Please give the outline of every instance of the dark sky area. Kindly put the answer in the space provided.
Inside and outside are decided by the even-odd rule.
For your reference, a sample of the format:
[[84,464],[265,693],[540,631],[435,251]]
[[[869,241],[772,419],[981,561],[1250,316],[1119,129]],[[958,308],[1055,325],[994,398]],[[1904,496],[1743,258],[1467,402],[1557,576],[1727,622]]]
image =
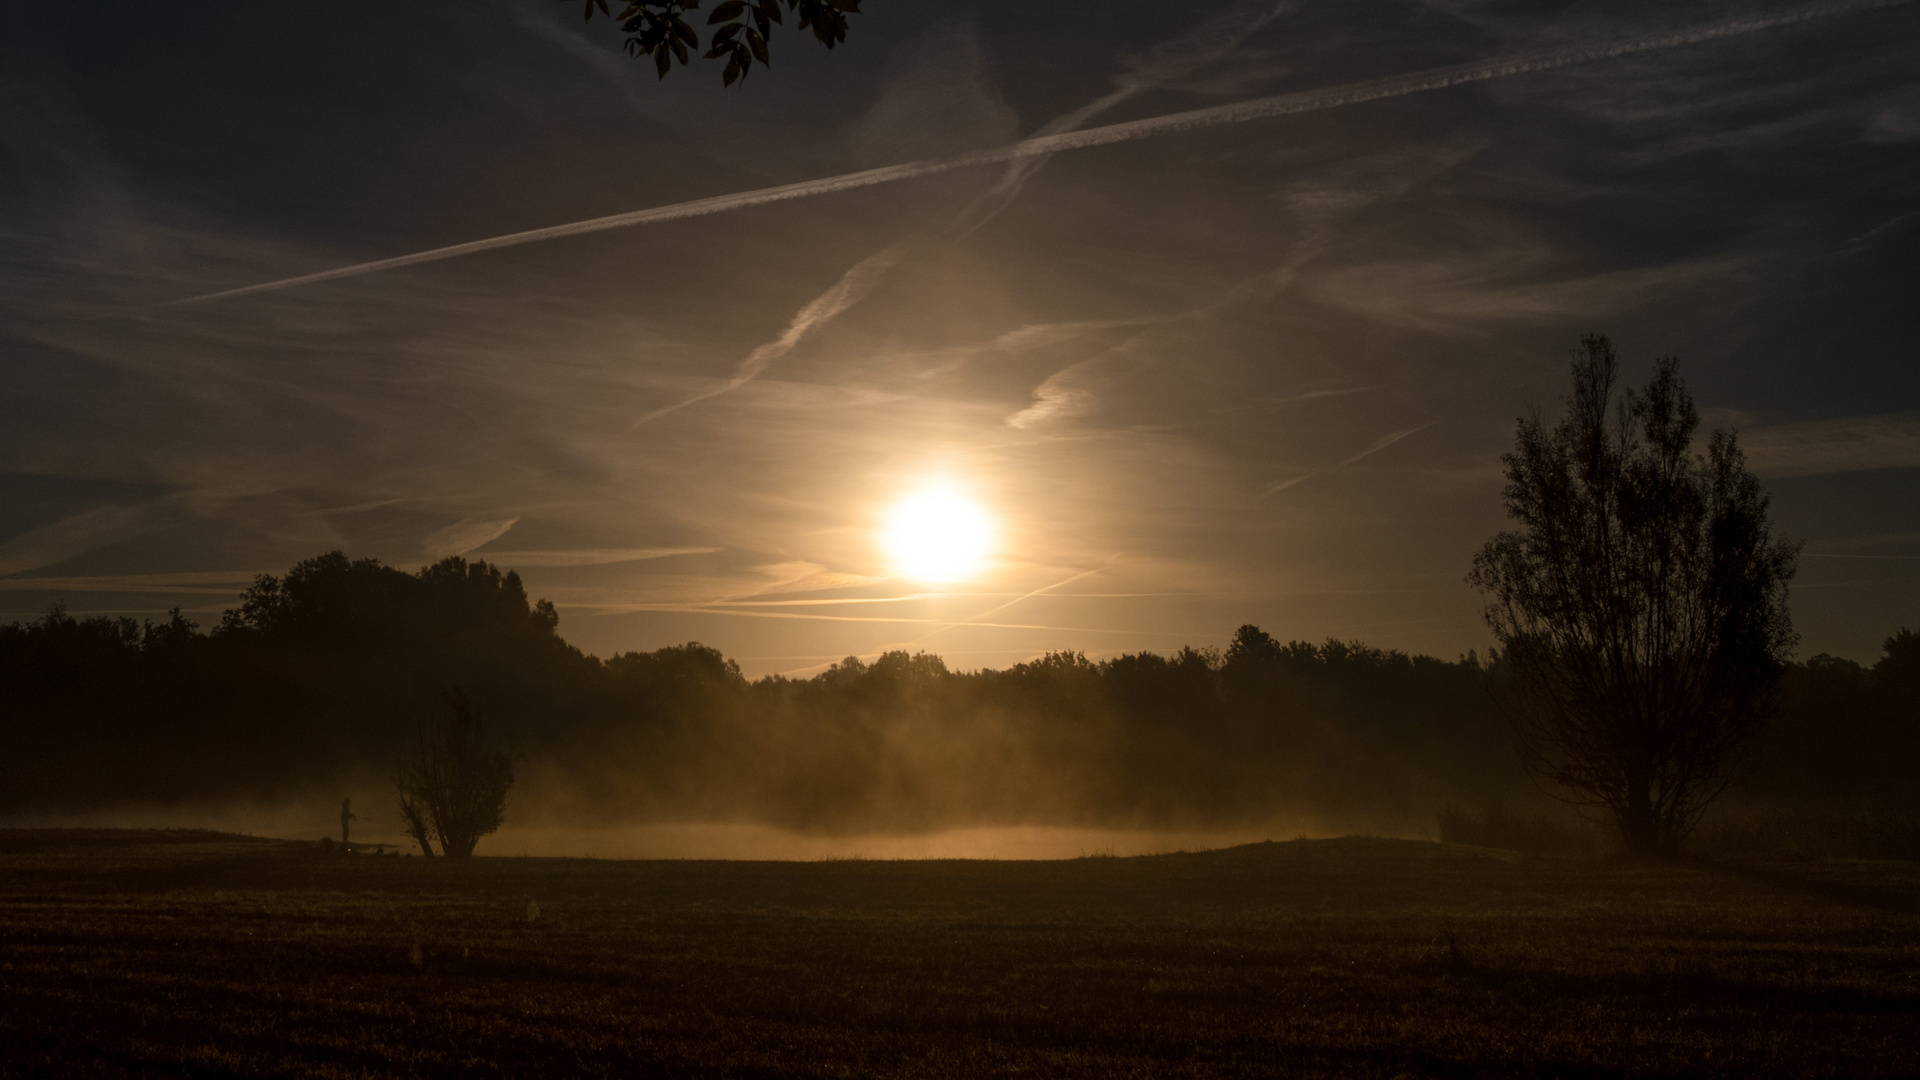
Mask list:
[[[559,607],[567,639],[601,655],[698,638],[738,658],[747,673],[806,672],[846,655],[925,648],[961,668],[1000,667],[1055,648],[1098,654],[1220,644],[1245,621],[1285,639],[1338,637],[1449,657],[1489,641],[1464,575],[1474,549],[1502,525],[1499,460],[1518,416],[1557,404],[1580,333],[1612,334],[1638,384],[1658,354],[1678,354],[1710,426],[1738,426],[1785,534],[1808,541],[1792,601],[1802,649],[1872,660],[1885,636],[1920,612],[1920,3],[1845,12],[1753,33],[1373,102],[1179,133],[205,303],[171,301],[463,241],[1292,91],[1791,9],[1774,3],[1254,2],[1084,2],[869,0],[840,50],[781,33],[772,67],[725,91],[711,62],[658,79],[573,2],[111,3],[5,5],[0,25],[0,618],[27,618],[62,598],[73,611],[156,615],[177,604],[209,624],[253,576],[333,548],[411,568],[452,553],[512,566]],[[890,505],[930,485],[961,492],[992,519],[991,559],[965,581],[904,580],[879,544]]]

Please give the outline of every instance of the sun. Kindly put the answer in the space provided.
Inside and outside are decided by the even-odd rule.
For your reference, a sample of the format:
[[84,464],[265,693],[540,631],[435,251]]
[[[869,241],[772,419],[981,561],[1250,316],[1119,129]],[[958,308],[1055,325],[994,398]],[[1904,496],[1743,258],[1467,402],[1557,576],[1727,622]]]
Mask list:
[[929,583],[948,583],[970,579],[985,570],[992,554],[995,536],[992,518],[978,503],[953,486],[929,486],[904,496],[889,509],[879,539],[898,577]]

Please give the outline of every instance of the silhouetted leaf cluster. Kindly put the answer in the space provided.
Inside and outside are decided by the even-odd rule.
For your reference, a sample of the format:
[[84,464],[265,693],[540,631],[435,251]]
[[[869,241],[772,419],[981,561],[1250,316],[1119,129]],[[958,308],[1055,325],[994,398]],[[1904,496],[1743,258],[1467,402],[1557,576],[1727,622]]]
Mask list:
[[[725,58],[723,85],[729,86],[744,78],[754,63],[770,67],[769,41],[772,25],[784,23],[783,8],[796,16],[798,30],[811,31],[816,40],[829,49],[844,41],[848,29],[847,14],[859,12],[860,0],[721,0],[705,23],[714,29],[703,56],[707,59]],[[596,10],[616,21],[628,36],[625,47],[630,55],[651,57],[663,79],[676,61],[684,66],[701,47],[699,31],[684,16],[700,8],[700,0],[625,0],[620,14],[614,15],[606,0],[585,0],[584,15],[590,22]]]

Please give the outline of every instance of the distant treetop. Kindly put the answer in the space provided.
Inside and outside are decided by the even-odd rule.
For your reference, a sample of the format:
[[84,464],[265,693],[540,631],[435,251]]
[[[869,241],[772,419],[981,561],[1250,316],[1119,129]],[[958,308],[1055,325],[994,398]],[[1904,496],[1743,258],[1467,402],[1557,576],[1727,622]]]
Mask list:
[[[783,23],[782,7],[795,13],[799,30],[811,30],[815,38],[828,49],[845,40],[848,27],[846,13],[858,13],[861,0],[722,0],[705,22],[709,27],[717,24],[703,58],[726,59],[722,83],[729,86],[743,78],[755,62],[770,67],[768,43],[772,24]],[[607,0],[585,0],[585,18],[590,21],[596,9],[616,21],[628,36],[624,46],[630,55],[652,57],[663,79],[674,63],[689,64],[691,52],[701,49],[699,33],[683,15],[700,8],[702,0],[615,0],[625,4],[619,15],[613,15]]]

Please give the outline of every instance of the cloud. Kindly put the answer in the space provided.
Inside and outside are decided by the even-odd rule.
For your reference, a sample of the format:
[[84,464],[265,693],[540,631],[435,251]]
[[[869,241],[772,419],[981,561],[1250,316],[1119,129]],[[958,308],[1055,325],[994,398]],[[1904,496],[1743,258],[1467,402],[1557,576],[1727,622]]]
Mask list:
[[906,252],[904,245],[894,245],[866,258],[844,273],[838,282],[799,311],[779,338],[756,347],[737,365],[733,376],[723,384],[697,393],[645,414],[634,422],[635,427],[700,402],[737,390],[762,374],[776,361],[792,351],[813,331],[869,296]]
[[[945,22],[901,50],[890,86],[856,128],[855,145],[862,158],[876,161],[1012,136],[1017,120],[985,78],[977,35],[969,28]],[[1281,12],[1283,3],[1251,18],[1235,9],[1160,47],[1116,80],[1116,90],[1041,126],[1036,138],[1073,131],[1097,115],[1222,55]],[[805,337],[867,298],[908,253],[908,244],[893,244],[855,265],[832,287],[797,313],[782,336],[753,350],[726,383],[642,416],[635,425],[741,388],[799,345]],[[952,244],[985,226],[1014,203],[1029,178],[1047,163],[1047,154],[1011,157],[999,182],[967,204],[948,226],[935,232],[940,241]]]
[[1893,143],[1920,140],[1920,107],[1905,108],[1893,106],[1879,110],[1865,136],[1868,141]]
[[251,586],[256,578],[266,571],[207,571],[199,572],[58,577],[19,577],[0,579],[0,591],[96,592],[138,594],[214,594],[231,596]]
[[[1209,0],[1176,30],[1101,18],[1098,4],[1036,5],[1017,24],[982,17],[952,87],[972,99],[917,148],[903,140],[936,91],[878,124],[886,49],[951,13],[913,4],[854,52],[810,54],[743,92],[693,71],[658,84],[601,35],[563,55],[509,20],[475,23],[470,41],[423,41],[410,92],[364,112],[330,75],[256,88],[267,42],[193,38],[176,19],[142,24],[213,85],[141,84],[138,66],[66,63],[100,51],[77,25],[45,40],[51,78],[85,78],[87,109],[28,111],[61,144],[24,143],[31,201],[0,212],[0,355],[10,391],[0,409],[0,540],[92,507],[136,508],[126,520],[85,517],[0,566],[37,576],[287,565],[329,548],[417,568],[424,537],[522,571],[534,596],[645,612],[897,593],[887,584],[841,587],[884,572],[869,531],[891,491],[935,465],[965,471],[1008,525],[1010,561],[981,586],[1013,596],[1128,549],[1127,590],[1209,589],[1210,600],[1123,601],[1086,612],[1049,593],[1012,622],[1215,634],[1247,620],[1304,638],[1385,615],[1265,600],[1277,580],[1364,584],[1385,571],[1452,560],[1482,526],[1511,415],[1565,390],[1561,352],[1586,328],[1612,332],[1634,357],[1675,350],[1752,419],[1887,413],[1914,405],[1890,274],[1920,235],[1902,195],[1914,108],[1904,79],[1920,9],[1491,84],[1052,158],[1046,142],[965,174],[514,250],[220,305],[150,310],[136,304],[534,226],[832,174],[864,162],[981,148],[1009,103],[1039,136],[1105,102],[1086,128],[1399,71],[1636,33],[1692,16],[1464,5],[1479,27],[1413,0],[1368,9],[1303,4],[1187,76],[1159,39],[1178,34],[1202,57],[1275,5]],[[599,655],[698,636],[733,654],[864,653],[901,633],[842,623],[644,614],[569,620],[569,637]],[[1908,474],[1882,471],[1841,485],[1780,485],[1781,512],[1842,532],[1917,528],[1896,490]],[[1413,449],[1328,483],[1322,467],[1439,415],[1449,419]],[[966,630],[942,646],[1080,647],[1078,633]],[[897,603],[764,609],[838,616],[923,614]],[[635,430],[635,417],[732,386],[737,392]],[[1710,146],[1724,147],[1641,165],[1646,147]],[[93,190],[123,193],[126,215],[95,215]],[[1780,63],[1816,40],[1831,63]],[[324,8],[282,20],[294,43]],[[941,601],[949,619],[998,601]],[[158,593],[117,602],[164,609]],[[1806,341],[1833,345],[1809,365]]]
[[1098,401],[1095,391],[1095,375],[1100,359],[1090,359],[1076,364],[1054,374],[1041,383],[1033,392],[1032,404],[1006,418],[1006,424],[1019,429],[1029,429],[1045,424],[1090,413],[1097,407]]
[[730,596],[725,599],[738,600],[756,596],[779,595],[866,586],[883,582],[886,578],[833,571],[822,565],[800,560],[764,565],[753,568],[763,579],[761,583],[740,595]]
[[[1097,355],[1076,363],[1051,375],[1034,389],[1030,406],[1005,418],[1006,425],[1019,429],[1026,429],[1094,413],[1100,406],[1100,392],[1108,386],[1151,365],[1155,357],[1145,333],[1131,337]],[[1172,320],[1141,320],[1148,322],[1193,319],[1199,312],[1184,312]]]
[[1057,153],[1341,107],[1694,44],[1855,13],[1903,5],[1914,0],[1858,0],[1852,3],[1818,4],[1768,15],[1733,19],[1682,30],[1597,42],[1573,48],[1520,54],[1102,126],[1043,135],[1007,145],[816,179],[539,228],[187,298],[175,304],[196,304],[366,274],[558,238],[721,213],[770,203],[829,194],[985,165],[1048,157]]
[[1258,404],[1264,405],[1282,405],[1367,392],[1379,389],[1377,385],[1355,387],[1323,389],[1308,391],[1284,397],[1269,399]]
[[475,557],[498,565],[512,568],[527,567],[541,568],[599,566],[659,559],[682,555],[714,553],[722,549],[714,547],[657,547],[622,549],[530,550],[512,550],[471,552]]
[[895,50],[887,72],[885,88],[852,129],[850,141],[857,160],[868,166],[911,160],[1011,142],[1017,132],[1018,116],[1003,99],[988,72],[983,48],[976,28],[966,23],[950,20],[932,26]]
[[519,520],[518,516],[499,520],[466,519],[431,533],[424,540],[423,547],[428,556],[434,558],[464,555],[498,538],[508,532]]
[[911,362],[915,377],[927,378],[950,373],[982,361],[990,362],[1011,357],[1020,357],[1065,344],[1082,341],[1093,335],[1108,331],[1130,329],[1161,321],[1161,316],[1026,324],[984,340],[907,353],[891,351],[887,354],[895,360]]
[[[1116,87],[1109,93],[1057,117],[1040,127],[1029,141],[1076,131],[1089,121],[1139,95],[1187,75],[1235,50],[1246,38],[1281,14],[1290,5],[1284,1],[1249,12],[1245,4],[1233,7],[1149,51],[1145,57],[1134,60],[1114,82]],[[1000,215],[1018,196],[1029,178],[1046,165],[1051,155],[1021,155],[1010,160],[999,182],[964,209],[945,238],[955,239],[969,235]]]
[[1750,467],[1759,475],[1770,478],[1787,478],[1879,469],[1920,468],[1920,411],[1772,425],[1742,431],[1739,436]]
[[1747,255],[1714,256],[1666,264],[1541,280],[1551,275],[1555,256],[1547,250],[1532,247],[1493,252],[1456,260],[1382,261],[1330,270],[1310,288],[1316,298],[1339,308],[1423,330],[1440,330],[1489,319],[1563,320],[1608,316],[1684,288],[1748,282],[1760,274],[1762,257]]
[[13,574],[61,562],[134,535],[154,520],[154,509],[149,505],[107,505],[80,512],[20,535],[0,545],[0,574]]
[[1857,254],[1873,244],[1886,238],[1920,217],[1920,212],[1909,211],[1897,215],[1848,240],[1842,252],[1843,256]]

